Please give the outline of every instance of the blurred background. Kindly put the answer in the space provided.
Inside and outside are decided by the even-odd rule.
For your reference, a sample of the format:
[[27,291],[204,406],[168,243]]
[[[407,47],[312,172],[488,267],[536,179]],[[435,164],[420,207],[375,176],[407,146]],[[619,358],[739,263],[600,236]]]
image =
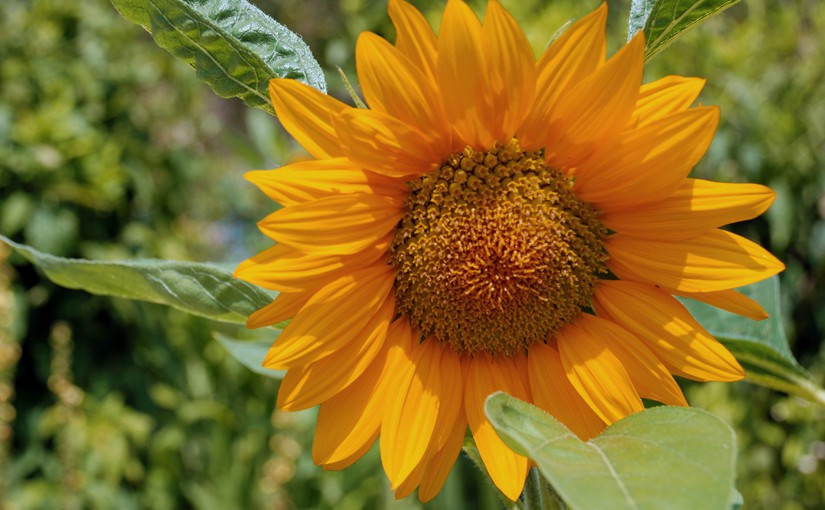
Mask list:
[[[212,336],[215,330],[238,337],[242,331],[153,305],[94,296],[57,287],[0,244],[0,509],[302,509],[421,508],[415,498],[394,502],[375,451],[344,472],[324,472],[310,461],[314,412],[282,413],[273,409],[278,382],[253,374],[227,355]],[[148,257],[236,263],[267,246],[253,225],[274,206],[241,177],[246,170],[281,166],[300,153],[272,116],[215,96],[190,69],[157,46],[146,32],[121,18],[107,0],[5,0],[0,3],[0,234],[58,256],[109,259]],[[769,248],[789,266],[782,278],[784,321],[795,355],[821,385],[825,379],[825,102],[825,3],[818,0],[747,0],[685,36],[647,65],[646,81],[672,74],[707,77],[701,103],[721,105],[722,120],[713,145],[693,176],[728,181],[765,183],[777,191],[778,199],[766,216],[732,228]],[[825,409],[748,383],[695,385],[683,382],[692,404],[712,411],[735,427],[740,447],[737,485],[749,509],[818,509],[825,503]],[[384,1],[258,0],[254,3],[306,39],[327,74],[331,94],[347,99],[335,65],[355,81],[353,53],[358,32],[369,29],[394,40]],[[537,53],[567,19],[580,17],[599,5],[597,0],[501,0],[526,30]],[[456,466],[442,494],[427,509],[500,508],[494,493],[465,458]],[[627,1],[610,1],[609,54],[625,41]],[[414,1],[437,27],[443,1]],[[484,1],[471,2],[481,13]]]

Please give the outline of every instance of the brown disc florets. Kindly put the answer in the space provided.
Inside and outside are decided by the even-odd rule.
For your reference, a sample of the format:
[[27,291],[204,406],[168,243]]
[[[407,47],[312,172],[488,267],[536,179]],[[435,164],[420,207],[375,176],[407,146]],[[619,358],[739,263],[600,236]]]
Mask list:
[[587,307],[598,274],[605,271],[606,253],[601,242],[607,232],[598,220],[596,210],[573,195],[571,178],[546,164],[540,151],[522,152],[516,139],[482,153],[469,147],[450,156],[440,167],[408,183],[411,191],[391,246],[391,262],[395,269],[395,291],[399,309],[424,335],[449,344],[457,352],[473,353],[479,350],[508,356],[535,341],[543,341]]

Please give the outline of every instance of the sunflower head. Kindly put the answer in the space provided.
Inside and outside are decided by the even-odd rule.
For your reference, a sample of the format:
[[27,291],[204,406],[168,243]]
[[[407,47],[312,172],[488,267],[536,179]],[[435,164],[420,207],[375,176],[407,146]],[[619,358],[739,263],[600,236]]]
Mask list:
[[521,492],[529,462],[503,444],[484,415],[484,400],[493,391],[504,391],[548,411],[583,439],[595,436],[609,424],[643,409],[642,397],[673,405],[688,405],[672,374],[699,380],[735,381],[744,375],[735,358],[691,317],[674,295],[692,298],[756,319],[767,316],[758,304],[732,289],[775,275],[784,266],[758,245],[718,227],[762,214],[774,199],[773,191],[759,185],[718,183],[687,177],[711,142],[718,120],[717,107],[693,107],[704,80],[670,76],[642,85],[644,39],[640,33],[608,60],[605,53],[606,4],[576,23],[536,58],[520,27],[496,0],[489,0],[483,22],[461,0],[449,0],[437,36],[419,11],[403,0],[389,0],[389,13],[398,32],[394,45],[370,33],[360,35],[356,50],[358,78],[369,109],[357,109],[292,80],[271,80],[271,99],[282,124],[314,158],[274,170],[250,172],[249,179],[284,206],[258,224],[278,245],[240,264],[236,276],[279,292],[277,299],[248,318],[252,328],[290,320],[264,361],[266,367],[288,370],[279,390],[278,406],[289,411],[320,405],[312,459],[329,470],[346,467],[359,458],[380,438],[381,460],[398,498],[418,489],[422,501],[437,495],[460,451],[469,426],[486,469],[499,489],[514,501]]
[[589,306],[589,300],[598,276],[605,273],[606,252],[601,244],[606,232],[593,208],[575,197],[570,177],[546,164],[542,151],[524,152],[515,138],[505,144],[497,143],[488,151],[475,151],[471,146],[449,156],[442,165],[407,183],[410,188],[390,250],[390,260],[395,272],[395,292],[399,311],[426,336],[447,344],[455,352],[473,354],[478,350],[508,356],[525,349],[534,341],[543,342]]

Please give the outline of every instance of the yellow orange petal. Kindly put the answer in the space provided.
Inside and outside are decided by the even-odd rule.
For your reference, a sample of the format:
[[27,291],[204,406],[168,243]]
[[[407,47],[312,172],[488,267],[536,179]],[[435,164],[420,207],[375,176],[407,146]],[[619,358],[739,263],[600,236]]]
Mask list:
[[579,198],[597,205],[600,209],[608,211],[619,208],[634,208],[644,203],[659,200],[673,193],[706,151],[713,138],[719,117],[718,107],[704,107],[678,112],[639,128],[626,131],[617,139],[577,167],[574,188]]
[[753,218],[763,213],[773,202],[776,194],[769,188],[756,184],[739,184],[714,182],[697,179],[685,179],[672,195],[663,200],[639,207],[607,212],[602,217],[601,222],[607,227],[620,233],[640,238],[667,240],[683,240],[702,234],[720,226]]
[[608,343],[602,339],[601,334],[594,335],[574,323],[565,327],[558,333],[557,338],[561,360],[570,383],[599,417],[607,423],[611,424],[633,413],[643,410],[643,406],[639,395],[621,361],[610,349]]
[[397,36],[395,45],[399,50],[433,81],[435,80],[437,55],[437,41],[432,29],[424,17],[415,7],[403,0],[389,0],[388,12],[396,30]]
[[366,32],[359,36],[356,52],[357,72],[364,96],[370,108],[380,110],[420,131],[429,141],[436,153],[449,152],[449,141],[450,129],[445,117],[439,93],[434,82],[428,79],[404,54],[378,35]]
[[434,498],[442,488],[464,444],[464,439],[467,428],[467,421],[462,407],[459,414],[453,423],[448,436],[444,444],[427,462],[420,481],[419,498],[422,502],[426,502]]
[[528,112],[518,133],[523,147],[528,150],[536,150],[544,147],[548,137],[547,130],[558,106],[559,97],[597,69],[604,62],[606,53],[605,26],[607,15],[607,3],[603,3],[599,8],[575,23],[547,48],[536,64],[537,76],[536,96],[533,105]]
[[628,124],[632,126],[640,127],[673,113],[687,109],[695,100],[704,86],[706,80],[699,78],[686,77],[671,75],[650,83],[642,85],[633,114]]
[[667,241],[642,239],[616,234],[606,239],[604,244],[611,258],[607,264],[610,269],[614,259],[623,265],[626,270],[646,281],[680,291],[693,292],[715,291],[739,287],[765,279],[783,270],[784,265],[760,246],[740,236],[717,229],[706,234],[682,241]]
[[[359,379],[339,393],[320,405],[312,449],[313,461],[319,465],[335,465],[345,460],[351,459],[353,455],[372,445],[379,432],[380,426],[380,418],[383,413],[383,402],[371,398],[375,388],[368,385],[367,381],[374,383],[375,379],[369,368]],[[375,366],[379,359],[373,362]]]
[[331,196],[281,209],[261,220],[258,225],[262,232],[278,242],[306,252],[312,252],[318,255],[343,255],[352,254],[378,245],[387,234],[394,228],[401,216],[402,201],[397,198],[370,194],[349,194]]
[[769,315],[759,303],[752,299],[734,290],[723,290],[721,291],[696,293],[694,292],[685,292],[673,291],[677,295],[690,298],[730,312],[739,315],[755,320],[765,320]]
[[331,122],[332,115],[350,108],[349,106],[309,86],[295,80],[287,79],[272,79],[269,83],[269,91],[273,106],[279,119],[287,131],[314,157],[320,159],[342,156],[343,152]]
[[529,401],[529,390],[523,378],[527,375],[518,369],[515,361],[511,358],[498,357],[494,358],[481,351],[471,360],[465,393],[465,408],[469,425],[484,464],[493,482],[506,497],[513,501],[517,500],[522,490],[528,469],[528,459],[512,451],[499,437],[486,417],[484,410],[484,404],[488,396],[497,391],[502,391],[517,398]]
[[494,139],[501,141],[506,141],[512,138],[532,103],[535,92],[536,80],[535,59],[530,45],[524,33],[510,14],[495,0],[489,0],[483,25],[482,34],[485,45],[485,56],[487,60],[487,71],[484,83],[491,89],[486,93],[491,96],[492,106],[486,121]]
[[385,345],[373,361],[356,381],[320,406],[312,452],[313,459],[317,464],[336,465],[350,459],[354,462],[353,456],[373,443],[378,434],[387,406],[397,399],[397,387],[387,382],[399,369],[399,363],[412,349],[411,328],[396,321],[389,328]]
[[603,281],[597,285],[593,298],[593,303],[597,313],[624,327],[643,340],[672,373],[695,380],[706,381],[732,381],[740,379],[745,375],[740,365],[727,349],[714,338],[695,320],[684,306],[667,293],[651,285],[636,282],[618,281]]
[[397,500],[399,500],[407,497],[419,486],[420,482],[426,468],[426,463],[422,460],[415,468],[397,487],[394,491],[393,497]]
[[482,27],[472,10],[462,0],[449,0],[442,19],[438,42],[438,53],[436,79],[442,95],[445,111],[453,127],[464,143],[480,150],[485,150],[491,147],[496,140],[493,133],[485,121],[491,117],[494,105],[486,85],[486,75],[487,65],[484,50]]
[[576,166],[603,144],[619,135],[626,126],[635,106],[641,83],[644,46],[644,37],[640,32],[602,66],[559,98],[559,104],[553,119],[549,119],[550,124],[545,142],[548,163],[557,168],[567,168]]
[[346,388],[361,375],[372,362],[383,347],[387,337],[389,324],[395,312],[394,299],[388,299],[379,311],[372,315],[358,334],[364,340],[355,342],[350,348],[339,350],[333,354],[303,366],[290,368],[281,382],[278,394],[277,403],[278,408],[287,411],[307,409],[328,400]]
[[340,194],[367,193],[388,196],[400,197],[405,196],[408,190],[402,181],[364,170],[345,158],[334,158],[332,159],[303,161],[272,170],[259,170],[246,173],[245,177],[257,186],[272,199],[284,206],[294,205]]
[[313,295],[313,292],[281,292],[273,302],[252,313],[248,318],[245,326],[250,329],[255,329],[279,323],[294,317]]
[[682,392],[665,365],[645,344],[627,331],[613,322],[587,314],[582,314],[577,324],[591,336],[599,336],[609,347],[620,360],[640,396],[658,401],[670,405],[686,407],[688,405]]
[[448,346],[438,345],[441,352],[440,365],[439,369],[441,374],[441,387],[439,391],[440,402],[438,418],[431,443],[430,452],[441,449],[448,439],[455,423],[463,413],[464,382],[466,379],[468,364],[462,364],[459,356]]
[[542,342],[535,342],[530,347],[528,355],[528,375],[534,404],[555,417],[583,440],[587,440],[599,434],[605,428],[605,424],[570,383],[567,377],[559,353],[552,347]]
[[350,274],[333,281],[315,293],[283,331],[264,359],[264,367],[276,369],[286,369],[330,355],[350,343],[363,336],[360,326],[385,307],[390,298],[393,279],[390,265],[380,264]]
[[426,136],[416,129],[394,118],[380,112],[362,109],[355,109],[336,116],[333,120],[340,141],[347,158],[368,170],[392,177],[414,178],[428,171],[435,165],[440,163],[447,154],[438,153],[437,150],[446,150],[431,143]]
[[434,340],[429,340],[420,344],[414,349],[409,361],[412,367],[399,367],[409,375],[399,384],[397,397],[389,404],[381,429],[381,455],[384,469],[394,489],[406,478],[424,457],[434,432],[442,399],[442,374],[440,368],[441,351]]
[[[440,401],[438,418],[432,438],[423,457],[404,480],[395,480],[392,485],[396,487],[394,496],[397,500],[406,497],[420,484],[419,497],[423,502],[433,498],[440,489],[447,477],[463,445],[464,434],[467,428],[467,423],[462,402],[463,394],[463,383],[469,366],[447,347],[437,346],[442,351],[441,364],[442,385],[446,391],[442,392],[448,397]],[[456,378],[460,384],[453,385],[450,376]]]
[[365,439],[359,444],[357,449],[351,452],[347,457],[341,458],[341,460],[327,463],[322,466],[324,470],[340,470],[349,467],[366,454],[371,448],[378,436],[378,429],[372,431],[372,435]]
[[306,253],[283,244],[276,245],[241,263],[235,271],[234,276],[268,289],[291,292],[312,291],[320,288],[332,281],[375,263],[386,252],[392,237],[389,233],[374,246],[350,255],[338,255]]

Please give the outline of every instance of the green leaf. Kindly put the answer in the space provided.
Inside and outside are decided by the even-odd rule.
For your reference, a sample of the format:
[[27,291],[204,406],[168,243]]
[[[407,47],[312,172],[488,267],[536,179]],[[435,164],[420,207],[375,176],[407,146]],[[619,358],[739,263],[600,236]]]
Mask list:
[[656,0],[647,17],[644,27],[644,33],[646,42],[645,55],[645,61],[649,60],[668,45],[704,20],[725,10],[739,2],[739,0]]
[[[226,349],[228,353],[243,365],[253,371],[259,374],[278,379],[282,379],[286,371],[263,368],[262,363],[273,342],[280,332],[276,329],[270,339],[246,340],[242,340],[232,339],[219,333],[214,334],[217,341]],[[270,329],[266,332],[271,334],[274,331]]]
[[747,378],[755,383],[802,397],[825,406],[825,390],[816,386],[808,372],[800,366],[792,354],[781,321],[779,278],[775,276],[768,279],[738,290],[760,303],[769,315],[767,319],[760,321],[751,320],[690,299],[681,299],[683,303],[704,327],[731,351],[746,371]]
[[324,73],[301,38],[245,0],[111,0],[115,7],[128,20],[140,25],[152,34],[157,44],[194,68],[199,79],[206,82],[220,97],[238,97],[251,106],[261,108],[274,115],[268,92],[268,80],[276,77],[297,79],[326,93]]
[[627,39],[630,40],[639,30],[643,30],[647,20],[657,0],[632,0],[628,20],[628,32]]
[[734,495],[733,485],[735,468],[736,445],[733,430],[714,415],[696,408],[658,407],[634,414],[612,425],[596,438],[584,443],[558,421],[538,408],[499,392],[488,397],[485,407],[487,416],[500,437],[517,452],[530,458],[566,504],[573,510],[659,510],[663,508],[674,510],[728,510]]
[[59,285],[73,289],[81,289],[94,294],[118,297],[167,305],[182,311],[220,321],[243,323],[249,314],[271,302],[272,296],[262,289],[234,278],[230,271],[208,264],[175,261],[149,260],[118,261],[108,262],[62,258],[43,253],[0,235],[0,239],[42,270],[50,280]]

